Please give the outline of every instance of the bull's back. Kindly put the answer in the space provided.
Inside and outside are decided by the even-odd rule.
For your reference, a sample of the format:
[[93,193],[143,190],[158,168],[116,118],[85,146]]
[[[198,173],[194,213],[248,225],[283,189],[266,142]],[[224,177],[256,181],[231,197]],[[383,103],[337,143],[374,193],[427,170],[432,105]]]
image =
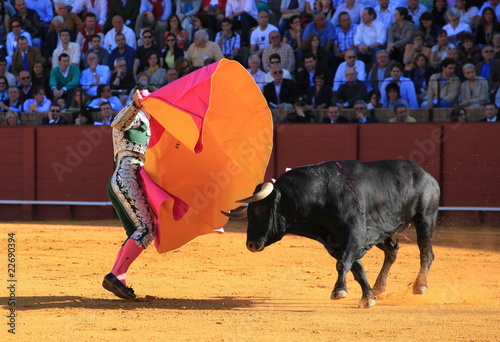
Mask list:
[[[329,208],[333,211],[339,211],[339,216],[343,213],[355,215],[362,213],[375,220],[389,220],[385,224],[395,224],[409,216],[413,215],[426,198],[439,198],[439,187],[433,177],[417,164],[408,160],[397,159],[366,162],[349,160],[345,161],[330,161],[293,169],[279,178],[278,183],[285,184],[283,188],[296,198],[303,202],[302,207],[316,206]],[[309,212],[314,214],[314,209]]]
[[280,177],[280,181],[288,181],[283,178],[289,178],[293,182],[300,181],[304,185],[309,186],[324,182],[334,182],[340,180],[347,180],[349,185],[363,189],[370,190],[370,185],[374,186],[377,191],[384,185],[388,186],[403,187],[422,184],[430,182],[437,186],[433,177],[417,164],[409,160],[397,159],[392,160],[384,160],[369,162],[364,162],[351,160],[328,161],[317,164],[304,166],[293,169]]

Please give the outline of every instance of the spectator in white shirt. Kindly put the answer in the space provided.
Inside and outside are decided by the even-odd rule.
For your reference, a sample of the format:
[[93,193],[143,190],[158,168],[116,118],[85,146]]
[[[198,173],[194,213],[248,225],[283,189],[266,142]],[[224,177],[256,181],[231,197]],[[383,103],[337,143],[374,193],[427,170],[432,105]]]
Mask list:
[[248,58],[248,64],[249,68],[247,70],[254,79],[256,83],[259,87],[261,91],[263,91],[265,84],[265,78],[266,74],[260,69],[261,62],[260,61],[260,57],[256,55],[253,55]]
[[136,38],[134,31],[128,27],[124,25],[124,22],[122,17],[118,15],[115,15],[112,20],[113,29],[106,33],[104,40],[104,47],[111,53],[113,49],[117,47],[115,40],[116,34],[121,33],[125,35],[127,45],[131,47],[135,50],[137,49]]
[[357,77],[359,81],[366,81],[366,76],[365,63],[357,59],[356,51],[352,50],[347,50],[344,55],[345,61],[340,64],[335,74],[333,86],[332,90],[337,91],[342,83],[348,82],[345,76],[345,70],[348,68],[354,68],[357,73]]
[[62,53],[67,53],[70,57],[70,64],[74,65],[79,67],[80,63],[81,51],[80,45],[76,43],[70,42],[70,31],[67,29],[63,29],[60,34],[60,39],[61,45],[55,49],[52,55],[52,66],[57,66],[59,57]]
[[24,102],[23,109],[24,112],[35,113],[43,113],[48,112],[51,104],[51,101],[46,97],[44,87],[39,85],[33,87],[33,98],[29,99]]
[[279,31],[274,25],[269,24],[269,15],[267,11],[261,11],[258,15],[258,21],[259,25],[252,33],[250,39],[250,53],[255,54],[260,56],[266,47],[270,46],[269,34],[273,31]]
[[460,21],[460,11],[455,8],[449,8],[445,14],[445,18],[449,23],[442,28],[447,32],[448,36],[448,41],[456,45],[461,39],[461,34],[467,32],[472,33],[471,26]]
[[10,21],[11,30],[13,30],[6,35],[6,48],[8,56],[12,56],[17,48],[17,39],[19,36],[23,36],[27,38],[29,46],[32,46],[32,42],[31,35],[26,31],[22,29],[22,23],[21,18],[15,17]]
[[87,55],[87,60],[89,67],[82,72],[81,77],[81,83],[82,87],[86,92],[87,96],[92,97],[97,97],[97,89],[100,84],[109,84],[110,78],[110,70],[108,66],[98,64],[98,56],[92,52]]
[[362,18],[363,23],[358,25],[354,38],[355,51],[357,52],[359,59],[370,65],[376,60],[376,52],[381,49],[386,42],[387,38],[387,30],[382,22],[376,20],[377,15],[374,9],[369,7],[363,11]]

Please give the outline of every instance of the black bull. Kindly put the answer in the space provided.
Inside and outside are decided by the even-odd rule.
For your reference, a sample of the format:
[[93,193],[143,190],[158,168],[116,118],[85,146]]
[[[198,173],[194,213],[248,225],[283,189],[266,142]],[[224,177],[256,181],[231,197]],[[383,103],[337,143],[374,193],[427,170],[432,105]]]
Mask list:
[[[436,223],[440,194],[438,183],[432,176],[415,163],[405,160],[383,160],[367,163],[356,161],[333,161],[297,168],[283,174],[275,183],[265,183],[257,186],[254,195],[238,202],[249,203],[246,210],[248,215],[247,248],[253,252],[261,251],[287,234],[293,234],[318,240],[337,261],[336,266],[338,277],[331,295],[332,300],[347,297],[346,276],[350,270],[362,289],[361,308],[375,305],[376,294],[384,294],[388,273],[396,258],[399,246],[396,236],[413,222],[416,228],[417,241],[420,252],[420,270],[413,287],[414,294],[421,294],[427,291],[427,275],[434,257],[431,240]],[[363,265],[360,260],[373,245],[384,251],[385,258],[380,272],[372,289],[369,285]],[[237,211],[226,215],[241,216]]]

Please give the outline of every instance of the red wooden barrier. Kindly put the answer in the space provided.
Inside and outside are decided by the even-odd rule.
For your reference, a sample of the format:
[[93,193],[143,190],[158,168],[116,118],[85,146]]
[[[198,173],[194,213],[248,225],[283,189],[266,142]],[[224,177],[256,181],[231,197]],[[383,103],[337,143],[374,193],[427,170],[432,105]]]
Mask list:
[[[441,206],[461,206],[500,207],[500,160],[497,149],[500,144],[499,125],[483,123],[454,124],[450,123],[418,123],[412,124],[334,125],[310,124],[275,124],[274,149],[265,179],[276,178],[287,168],[335,159],[356,159],[366,161],[391,158],[403,158],[415,161],[424,167],[439,181],[442,191]],[[2,182],[0,189],[0,200],[31,200],[108,202],[106,184],[114,169],[111,135],[109,127],[96,126],[80,127],[72,126],[60,127],[26,126],[22,127],[0,127],[0,161],[0,175]],[[0,220],[62,219],[97,219],[114,217],[113,209],[108,206],[38,205],[0,204]],[[479,223],[500,224],[499,214],[486,212],[479,215],[475,212],[472,221]],[[449,220],[460,216],[449,214]],[[466,221],[465,216],[461,214],[461,222]]]
[[293,168],[298,166],[312,164],[335,159],[356,159],[358,147],[357,138],[358,125],[335,125],[303,124],[277,124],[275,127],[275,146],[274,150],[276,155],[276,177],[284,172],[287,167]]

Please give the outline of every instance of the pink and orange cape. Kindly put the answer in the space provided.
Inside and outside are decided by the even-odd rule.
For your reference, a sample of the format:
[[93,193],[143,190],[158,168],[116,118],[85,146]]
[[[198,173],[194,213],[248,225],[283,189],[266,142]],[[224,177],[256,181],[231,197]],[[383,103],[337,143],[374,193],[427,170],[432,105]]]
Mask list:
[[263,179],[272,149],[272,117],[264,97],[251,76],[239,63],[225,59],[194,72],[150,94],[142,103],[151,117],[151,135],[144,168],[141,172],[143,183],[151,206],[157,218],[157,232],[155,243],[158,252],[162,253],[178,248],[198,236],[216,231],[227,223],[227,218],[219,212],[235,208],[235,201],[248,196]]

